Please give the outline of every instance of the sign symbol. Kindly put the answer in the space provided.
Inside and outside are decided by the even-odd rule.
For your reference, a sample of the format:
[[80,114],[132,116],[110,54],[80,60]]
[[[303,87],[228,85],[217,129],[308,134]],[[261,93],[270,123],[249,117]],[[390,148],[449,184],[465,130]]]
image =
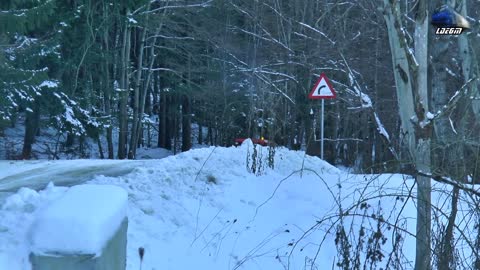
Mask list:
[[313,88],[308,96],[311,99],[332,99],[336,98],[336,93],[326,76],[326,75],[322,73],[315,84]]
[[327,86],[323,85],[319,87],[318,90],[318,95],[320,95],[321,91],[321,89],[326,87]]

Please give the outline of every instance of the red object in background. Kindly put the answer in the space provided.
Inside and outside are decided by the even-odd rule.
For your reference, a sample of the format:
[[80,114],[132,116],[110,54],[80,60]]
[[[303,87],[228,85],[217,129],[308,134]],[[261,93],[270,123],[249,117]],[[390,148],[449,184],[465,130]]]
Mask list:
[[[268,140],[262,139],[251,139],[254,144],[258,144],[262,146],[267,146],[269,142]],[[236,138],[235,141],[235,146],[241,145],[247,138]]]

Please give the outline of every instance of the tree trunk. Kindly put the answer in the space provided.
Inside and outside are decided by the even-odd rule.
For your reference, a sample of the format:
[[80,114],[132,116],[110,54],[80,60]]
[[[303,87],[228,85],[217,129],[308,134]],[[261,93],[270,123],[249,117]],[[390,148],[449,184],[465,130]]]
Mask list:
[[[427,177],[418,176],[416,177],[417,185],[417,215],[416,238],[416,253],[415,270],[431,269],[431,179]],[[430,140],[426,140],[420,139],[417,148],[416,169],[420,171],[430,173]]]
[[178,128],[176,125],[176,116],[177,112],[176,105],[177,104],[175,98],[172,93],[167,95],[166,104],[166,120],[165,129],[166,127],[165,135],[166,133],[165,140],[165,148],[169,150],[174,150],[172,147],[172,139],[174,139],[176,135],[176,131]]
[[[181,124],[179,120],[179,119],[181,116],[182,111],[180,105],[179,107],[176,101],[175,104],[177,104],[174,109],[173,113],[173,140],[174,138],[173,146],[174,156],[177,152],[178,147],[178,143],[180,124]],[[178,98],[175,98],[175,102],[176,100]]]
[[[419,0],[416,5],[415,32],[414,38],[415,44],[414,57],[407,43],[402,25],[402,14],[400,14],[398,1],[394,7],[390,0],[384,0],[385,16],[389,38],[395,77],[396,87],[402,130],[412,160],[417,170],[428,174],[431,170],[431,127],[426,116],[429,109],[429,80],[430,76],[429,65],[429,42],[431,38],[429,31],[429,6],[427,0]],[[415,270],[431,270],[431,179],[417,175],[417,217],[416,240],[416,253]]]
[[146,35],[147,31],[144,26],[141,31],[141,38],[139,48],[139,53],[137,61],[136,75],[136,79],[134,91],[133,110],[133,117],[130,141],[129,145],[128,156],[129,159],[134,159],[135,157],[136,150],[139,136],[139,132],[138,128],[140,124],[142,116],[140,113],[140,89],[143,71],[144,47],[145,47]]
[[100,139],[100,135],[99,137],[98,135],[96,139],[99,152],[100,159],[104,159],[105,158],[104,156],[102,144]]
[[208,127],[207,135],[207,139],[210,145],[213,145],[214,144],[213,139],[213,131],[211,126],[211,122],[210,125]]
[[398,3],[392,7],[389,0],[384,0],[385,11],[384,15],[387,27],[392,58],[396,88],[397,98],[397,102],[399,106],[399,112],[401,121],[400,136],[399,141],[406,143],[406,148],[410,153],[404,154],[405,159],[412,159],[414,153],[411,153],[410,150],[415,148],[415,140],[413,123],[409,120],[414,114],[414,105],[412,85],[411,86],[412,77],[409,71],[409,56],[407,56],[407,48],[403,48],[407,45],[400,32],[401,25],[399,25],[400,16],[398,13],[400,8]]
[[[112,116],[111,103],[112,87],[113,87],[110,75],[110,66],[109,57],[105,57],[105,62],[103,66],[105,75],[103,88],[104,94],[105,113],[108,118],[108,126],[106,129],[106,135],[107,145],[108,159],[114,159],[113,138],[113,127]],[[107,54],[110,53],[109,46],[109,39],[108,28],[104,31],[103,40],[104,51],[105,50]],[[104,8],[104,16],[107,17],[107,12],[108,8],[105,3]]]
[[[415,54],[418,64],[418,69],[416,75],[417,83],[415,91],[415,103],[417,119],[421,122],[426,120],[426,114],[429,110],[429,98],[428,89],[431,87],[430,82],[431,71],[429,70],[430,42],[431,37],[430,31],[429,13],[430,15],[429,0],[420,0],[418,3],[415,30]],[[415,270],[426,270],[431,269],[431,179],[427,177],[417,176],[417,212],[416,245],[416,253]],[[416,152],[415,163],[417,170],[427,173],[431,172],[431,126],[426,126],[422,130],[415,133],[417,143]]]
[[109,125],[106,130],[107,147],[108,155],[108,159],[114,159],[113,139],[113,126],[111,125]]
[[38,98],[33,102],[33,112],[26,112],[25,129],[24,140],[22,152],[22,159],[26,160],[31,158],[32,146],[35,140],[35,135],[39,129],[40,113],[40,106]]
[[[440,37],[436,39],[433,45],[434,49],[432,52],[432,57],[437,64],[432,75],[432,91],[436,94],[432,96],[432,105],[433,111],[440,111],[448,102],[450,97],[447,89],[447,72],[445,68],[446,63],[450,60],[446,53],[449,47],[449,42]],[[455,135],[452,131],[448,117],[443,117],[434,121],[434,143],[436,146],[432,154],[434,158],[432,159],[433,170],[443,171],[444,166],[457,159],[456,156],[453,160],[449,157],[453,156],[449,154],[449,145]],[[451,172],[447,172],[448,175]]]
[[455,252],[454,234],[455,222],[457,215],[458,209],[459,189],[458,187],[454,187],[452,192],[451,211],[445,231],[443,237],[441,241],[441,251],[439,255],[438,270],[453,270],[456,268],[452,267],[455,262]]
[[192,146],[191,135],[191,103],[189,98],[187,95],[183,95],[182,98],[182,148],[182,152],[184,152],[190,150]]
[[[156,39],[155,37],[150,45],[149,54],[150,58],[149,68],[146,74],[146,78],[144,84],[140,97],[139,109],[138,122],[137,127],[135,131],[135,142],[140,143],[139,141],[143,135],[143,124],[142,122],[145,111],[145,106],[148,92],[151,86],[151,79],[153,72],[153,65],[155,61],[155,47]],[[136,155],[136,146],[132,149],[133,155],[134,159]],[[156,36],[159,32],[158,28],[154,36]]]
[[120,88],[121,88],[120,99],[119,129],[118,154],[118,159],[125,159],[127,156],[127,147],[128,125],[128,118],[127,109],[129,93],[129,79],[128,70],[130,59],[130,43],[131,31],[128,26],[128,23],[125,23],[122,52],[121,53],[121,62],[122,66],[121,69]]
[[75,139],[75,135],[72,133],[67,131],[66,139],[65,143],[65,147],[68,148],[72,147],[74,145]]
[[180,96],[182,106],[181,107],[181,112],[182,138],[182,142],[181,151],[184,152],[190,150],[192,146],[191,133],[192,135],[191,126],[191,122],[192,108],[191,110],[192,103],[188,94],[192,93],[192,89],[191,82],[192,78],[191,74],[192,56],[191,54],[188,55],[187,70],[187,81],[185,82],[187,86],[187,92]]
[[198,118],[197,117],[198,121],[197,123],[198,125],[198,144],[201,145],[203,144],[203,131],[202,120]]
[[217,118],[215,121],[214,137],[214,145],[217,146],[218,146],[219,130],[219,126]]
[[158,147],[165,148],[166,148],[167,132],[167,95],[164,91],[160,89],[160,97],[158,115],[159,119],[159,128],[158,143]]

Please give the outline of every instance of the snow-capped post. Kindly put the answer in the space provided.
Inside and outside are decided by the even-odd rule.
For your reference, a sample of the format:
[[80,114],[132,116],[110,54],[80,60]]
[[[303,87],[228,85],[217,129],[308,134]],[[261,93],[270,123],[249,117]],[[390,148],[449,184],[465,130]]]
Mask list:
[[32,270],[126,270],[126,262],[127,226],[128,228],[127,213],[128,196],[126,191],[120,187],[109,185],[92,185],[88,184],[71,187],[63,196],[53,202],[39,213],[31,228],[30,237],[31,248],[30,259]]
[[332,99],[336,98],[336,93],[334,89],[328,79],[323,72],[312,89],[312,90],[308,96],[311,99],[322,99],[321,108],[321,159],[325,158],[323,154],[324,152],[324,99]]

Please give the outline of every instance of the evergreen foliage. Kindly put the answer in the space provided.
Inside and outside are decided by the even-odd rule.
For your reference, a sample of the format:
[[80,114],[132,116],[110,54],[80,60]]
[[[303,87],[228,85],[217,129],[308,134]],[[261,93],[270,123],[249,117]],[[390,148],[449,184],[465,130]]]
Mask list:
[[0,45],[2,49],[0,53],[0,104],[0,117],[5,121],[11,120],[17,112],[30,111],[32,102],[40,97],[58,84],[54,78],[50,79],[56,58],[56,46],[51,42],[55,35],[51,34],[52,15],[55,9],[55,0],[45,1],[4,1],[0,6]]

